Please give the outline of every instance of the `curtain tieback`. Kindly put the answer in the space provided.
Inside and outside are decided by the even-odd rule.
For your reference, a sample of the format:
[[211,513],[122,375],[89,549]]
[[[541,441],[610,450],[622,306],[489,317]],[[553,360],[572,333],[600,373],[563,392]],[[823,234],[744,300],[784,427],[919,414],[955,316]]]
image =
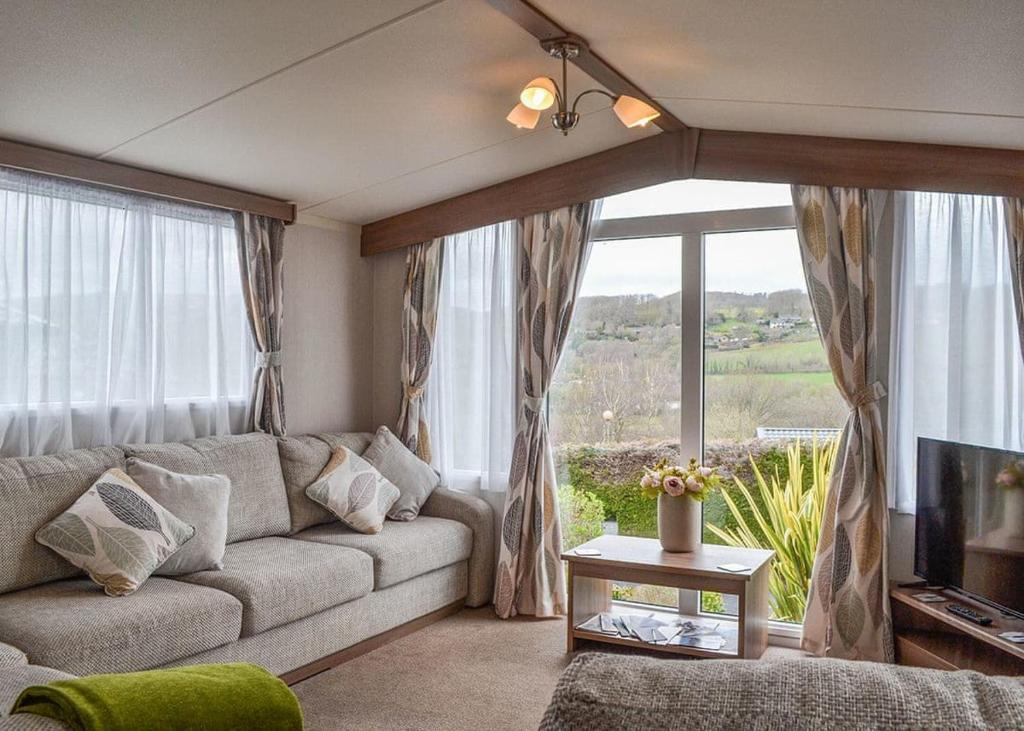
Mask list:
[[858,390],[853,396],[850,403],[851,409],[854,410],[876,403],[881,399],[886,396],[887,392],[881,382],[876,381]]
[[424,388],[420,386],[407,385],[403,387],[405,396],[408,401],[413,401],[418,399],[424,394]]
[[277,367],[281,365],[281,351],[279,350],[274,351],[256,352],[256,366],[264,368],[271,367]]
[[527,408],[536,413],[540,413],[544,407],[545,397],[539,397],[524,395],[522,399],[523,408]]

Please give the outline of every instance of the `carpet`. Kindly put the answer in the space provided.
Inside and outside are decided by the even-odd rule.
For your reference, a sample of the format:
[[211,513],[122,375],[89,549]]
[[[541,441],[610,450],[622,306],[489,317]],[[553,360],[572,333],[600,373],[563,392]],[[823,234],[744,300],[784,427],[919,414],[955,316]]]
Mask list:
[[[334,731],[338,729],[359,729],[363,731],[410,729],[437,731],[480,729],[487,731],[536,731],[562,670],[571,659],[565,652],[565,619],[541,620],[520,617],[507,621],[497,620],[491,607],[463,610],[459,613],[302,682],[292,688],[300,700],[308,731]],[[794,650],[769,648],[764,659],[802,654]]]

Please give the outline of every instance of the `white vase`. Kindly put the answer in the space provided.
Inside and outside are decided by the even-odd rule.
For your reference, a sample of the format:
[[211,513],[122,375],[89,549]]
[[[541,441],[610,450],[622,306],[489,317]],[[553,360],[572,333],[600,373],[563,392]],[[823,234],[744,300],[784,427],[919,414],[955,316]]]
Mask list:
[[1024,488],[1018,488],[1003,489],[1004,500],[1003,529],[1009,537],[1024,538]]
[[702,544],[701,527],[701,506],[697,501],[685,495],[674,497],[662,492],[658,497],[658,519],[659,539],[664,550],[670,552],[690,552],[698,550]]

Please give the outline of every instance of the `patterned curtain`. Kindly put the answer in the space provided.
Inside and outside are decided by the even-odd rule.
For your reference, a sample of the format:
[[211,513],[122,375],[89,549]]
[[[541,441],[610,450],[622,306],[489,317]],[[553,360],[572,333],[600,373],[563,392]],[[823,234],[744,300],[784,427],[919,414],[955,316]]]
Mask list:
[[235,217],[243,293],[249,325],[256,347],[257,355],[246,423],[246,431],[259,431],[280,436],[286,434],[281,358],[281,343],[284,223],[280,220],[250,213],[238,212]]
[[556,476],[549,442],[544,404],[568,332],[590,248],[589,235],[595,205],[584,203],[520,219],[517,232],[519,256],[517,358],[520,371],[517,398],[517,427],[502,526],[502,536],[494,601],[497,614],[504,619],[518,614],[552,616],[566,612],[566,596],[561,558],[561,533],[558,516]]
[[402,402],[397,431],[403,442],[425,462],[431,462],[431,447],[423,400],[424,389],[430,369],[436,328],[443,253],[443,239],[439,239],[409,247],[407,255],[402,327],[403,351],[401,364]]
[[878,402],[886,393],[880,380],[888,366],[879,359],[876,302],[876,250],[869,217],[867,190],[810,186],[792,186],[801,252],[813,311],[837,387],[851,409],[830,480],[821,534],[813,569],[801,646],[819,656],[892,662],[894,658],[887,576],[887,498],[885,480],[885,441]]
[[1007,227],[1010,249],[1012,279],[1019,335],[1021,348],[1024,356],[1024,200],[1017,198],[1004,198],[1004,205],[1007,221]]

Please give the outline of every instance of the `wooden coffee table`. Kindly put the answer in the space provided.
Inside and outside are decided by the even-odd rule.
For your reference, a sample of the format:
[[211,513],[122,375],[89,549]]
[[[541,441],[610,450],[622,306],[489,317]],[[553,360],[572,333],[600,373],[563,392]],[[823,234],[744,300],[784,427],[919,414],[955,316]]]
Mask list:
[[[567,651],[577,650],[582,640],[638,647],[650,650],[701,657],[757,659],[766,648],[769,611],[768,574],[774,551],[704,544],[698,552],[674,553],[663,551],[658,540],[605,534],[561,555],[568,563]],[[714,616],[727,643],[720,651],[675,645],[657,645],[579,628],[598,613],[612,611],[612,585],[615,581],[724,593],[738,596],[737,618]],[[734,573],[717,568],[720,564],[742,564],[751,568],[748,572]],[[644,614],[653,611],[667,619],[681,616],[673,607],[657,611],[644,606]],[[596,549],[602,553],[597,556],[580,556],[578,549]],[[617,602],[615,611],[636,611]],[[707,622],[706,614],[701,620]]]

